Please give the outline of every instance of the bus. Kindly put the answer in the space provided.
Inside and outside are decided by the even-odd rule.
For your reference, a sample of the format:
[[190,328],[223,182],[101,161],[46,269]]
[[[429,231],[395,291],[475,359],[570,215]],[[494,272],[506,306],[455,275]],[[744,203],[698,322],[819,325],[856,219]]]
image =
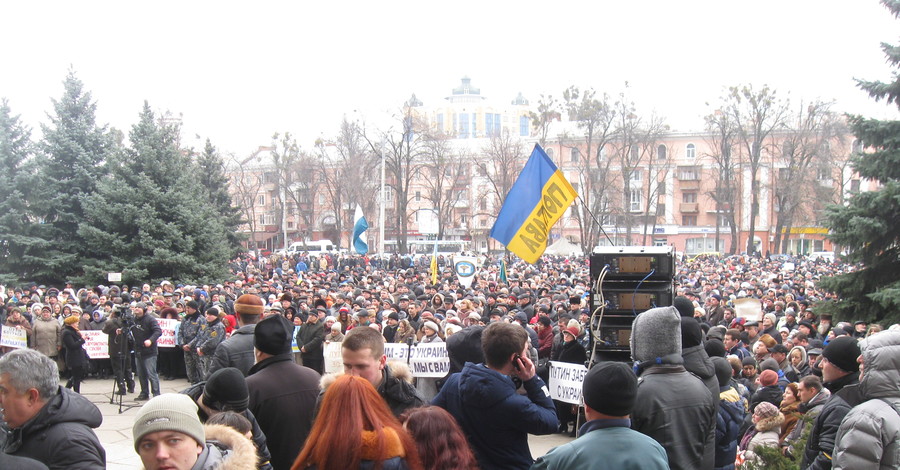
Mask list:
[[319,256],[325,253],[332,253],[338,251],[338,247],[329,240],[319,240],[315,241],[297,242],[290,244],[285,253],[289,256],[308,252],[310,256]]
[[[407,240],[407,252],[412,256],[417,257],[434,253],[435,247],[437,243],[437,254],[445,257],[469,251],[469,241],[463,240]],[[384,245],[385,253],[389,255],[399,252],[397,240],[385,240]]]

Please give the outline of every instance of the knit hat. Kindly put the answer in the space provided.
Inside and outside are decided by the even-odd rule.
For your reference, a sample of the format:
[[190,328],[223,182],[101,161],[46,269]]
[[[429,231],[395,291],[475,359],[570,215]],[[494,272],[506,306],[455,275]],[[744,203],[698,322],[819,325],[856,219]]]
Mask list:
[[780,370],[780,366],[776,360],[772,358],[767,358],[759,363],[759,369],[762,371],[767,370],[771,370],[776,372]]
[[715,368],[715,371],[719,386],[721,388],[728,386],[733,375],[733,369],[728,360],[720,356],[716,356],[710,358]]
[[682,348],[681,331],[681,319],[676,308],[672,307],[657,307],[638,314],[633,323],[630,342],[631,355],[634,360],[640,362],[651,361],[669,355],[676,355],[680,356]]
[[625,363],[609,361],[600,363],[591,368],[585,376],[583,383],[583,396],[585,404],[597,412],[612,416],[623,416],[631,414],[635,401],[637,389],[637,379],[633,371]]
[[234,310],[237,315],[260,315],[263,313],[264,307],[262,300],[257,295],[251,294],[244,294],[237,299],[234,304]]
[[203,400],[204,404],[217,411],[230,411],[241,412],[247,408],[249,404],[249,391],[244,376],[238,369],[231,367],[220,369],[211,374],[204,387],[203,394]]
[[749,356],[742,359],[742,366],[746,366],[751,365],[755,367],[758,367],[756,360],[752,357]]
[[438,326],[435,322],[429,321],[425,321],[422,327],[424,328],[428,328],[435,332],[436,333],[440,332],[440,330]]
[[256,326],[254,332],[254,344],[255,348],[264,353],[272,355],[277,355],[291,352],[292,340],[293,326],[286,318],[281,315],[273,315],[261,321]]
[[70,316],[65,318],[64,320],[64,324],[67,325],[72,325],[79,322],[79,317],[76,315],[72,315]]
[[677,296],[673,302],[673,306],[677,309],[680,316],[683,317],[693,318],[695,309],[693,302],[686,297],[682,296]]
[[694,318],[682,316],[681,319],[681,328],[682,348],[684,349],[701,345],[703,334],[699,323]]
[[777,416],[780,412],[778,408],[773,404],[767,401],[763,401],[756,405],[754,412],[754,416],[760,419],[771,418]]
[[190,300],[185,303],[185,307],[197,310],[199,309],[199,303],[194,300]]
[[858,342],[855,338],[848,336],[842,336],[832,339],[823,350],[822,355],[831,363],[840,369],[846,372],[855,372],[859,370],[859,366],[857,359],[861,353]]
[[707,353],[708,357],[726,357],[727,353],[723,342],[719,340],[715,339],[709,339],[704,344],[704,348]]
[[772,325],[775,325],[777,323],[777,319],[775,314],[773,313],[768,313],[764,315],[765,320],[766,319],[768,319],[771,321]]
[[574,326],[567,328],[562,332],[565,334],[569,334],[576,338],[579,336],[580,332],[578,328]]
[[768,369],[770,370],[764,370],[759,376],[759,380],[761,385],[765,386],[769,386],[777,384],[778,379],[778,375],[775,371]]
[[161,431],[176,431],[190,436],[201,445],[205,445],[205,432],[197,413],[198,407],[188,395],[170,393],[154,397],[143,406],[135,417],[133,428],[134,447],[137,451],[142,438],[148,434]]

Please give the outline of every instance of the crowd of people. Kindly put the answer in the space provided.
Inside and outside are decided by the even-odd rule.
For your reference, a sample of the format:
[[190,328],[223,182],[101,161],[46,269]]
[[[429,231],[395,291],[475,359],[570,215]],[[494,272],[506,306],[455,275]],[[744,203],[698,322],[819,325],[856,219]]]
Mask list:
[[[25,333],[28,349],[4,346],[0,366],[0,398],[7,430],[0,459],[31,458],[50,468],[104,468],[105,454],[92,430],[102,421],[95,406],[78,394],[82,380],[113,378],[117,394],[147,401],[134,424],[135,448],[146,467],[210,468],[223,462],[252,462],[249,468],[530,468],[591,468],[591,461],[620,462],[617,468],[734,468],[737,463],[763,461],[766,446],[800,463],[800,468],[858,468],[862,463],[896,456],[900,414],[888,412],[900,403],[900,333],[897,326],[833,322],[816,308],[834,297],[817,286],[819,279],[859,267],[805,258],[768,259],[748,256],[683,258],[677,263],[674,306],[659,306],[636,316],[629,344],[634,365],[601,362],[584,377],[583,408],[551,399],[546,389],[550,361],[591,365],[591,280],[587,258],[543,257],[537,264],[501,263],[500,257],[484,256],[472,286],[462,286],[447,261],[440,263],[435,283],[426,257],[298,256],[243,257],[231,261],[232,278],[202,285],[163,282],[138,286],[49,287],[32,284],[4,289],[0,323]],[[442,379],[413,378],[405,364],[387,361],[384,345],[447,342],[451,373]],[[533,462],[526,435],[555,432],[580,437]],[[109,359],[88,358],[83,348],[85,330],[100,330],[108,337]],[[329,343],[340,343],[344,373],[325,374],[324,350]],[[179,396],[161,395],[159,380],[185,377],[192,386]],[[759,321],[734,307],[743,299],[757,299]],[[174,325],[174,344],[161,347],[162,323]],[[43,446],[55,434],[80,438]],[[883,443],[877,452],[865,446]]]

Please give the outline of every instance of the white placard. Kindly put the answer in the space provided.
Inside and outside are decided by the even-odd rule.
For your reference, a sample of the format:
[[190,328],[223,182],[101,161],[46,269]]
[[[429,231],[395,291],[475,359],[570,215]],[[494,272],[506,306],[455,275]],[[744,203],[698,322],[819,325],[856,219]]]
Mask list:
[[175,330],[178,320],[172,319],[163,319],[156,319],[160,327],[162,334],[157,341],[157,346],[159,347],[174,348],[176,345]]
[[[419,344],[411,348],[405,344],[393,343],[385,344],[385,353],[389,360],[408,362],[413,377],[443,377],[447,375],[450,365],[449,358],[445,343],[437,343]],[[406,360],[409,355],[409,361]]]
[[122,274],[121,272],[115,273],[111,272],[109,273],[108,274],[108,281],[111,282],[121,282],[122,278]]
[[327,373],[340,373],[344,372],[341,349],[341,342],[333,342],[325,345],[324,349],[325,371]]
[[11,326],[2,326],[2,337],[0,337],[0,346],[4,346],[18,349],[27,347],[27,335],[26,330]]
[[550,394],[553,399],[568,403],[581,405],[583,381],[588,370],[583,364],[572,364],[563,362],[551,361],[549,386]]
[[100,330],[86,330],[81,332],[85,341],[84,348],[89,358],[94,359],[102,359],[109,358],[108,349],[108,334],[104,333]]

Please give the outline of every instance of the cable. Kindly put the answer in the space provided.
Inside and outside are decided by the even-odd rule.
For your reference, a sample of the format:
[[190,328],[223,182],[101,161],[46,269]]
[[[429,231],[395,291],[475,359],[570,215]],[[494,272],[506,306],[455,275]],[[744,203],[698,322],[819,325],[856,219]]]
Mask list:
[[[602,289],[602,285],[610,266],[606,264],[601,271],[594,286],[595,293],[599,296],[598,307],[592,311],[588,326],[591,337],[594,338],[590,361],[591,365],[595,363],[597,345],[597,343],[609,344],[601,338],[599,334],[599,330],[605,309],[606,304]],[[597,330],[594,329],[595,319],[597,318]],[[599,311],[599,318],[596,317]]]
[[655,269],[651,269],[650,273],[641,280],[636,287],[633,293],[632,300],[632,306],[633,314],[637,315],[636,309],[635,306],[635,302],[636,294],[640,288],[643,282],[650,277],[655,273]]

